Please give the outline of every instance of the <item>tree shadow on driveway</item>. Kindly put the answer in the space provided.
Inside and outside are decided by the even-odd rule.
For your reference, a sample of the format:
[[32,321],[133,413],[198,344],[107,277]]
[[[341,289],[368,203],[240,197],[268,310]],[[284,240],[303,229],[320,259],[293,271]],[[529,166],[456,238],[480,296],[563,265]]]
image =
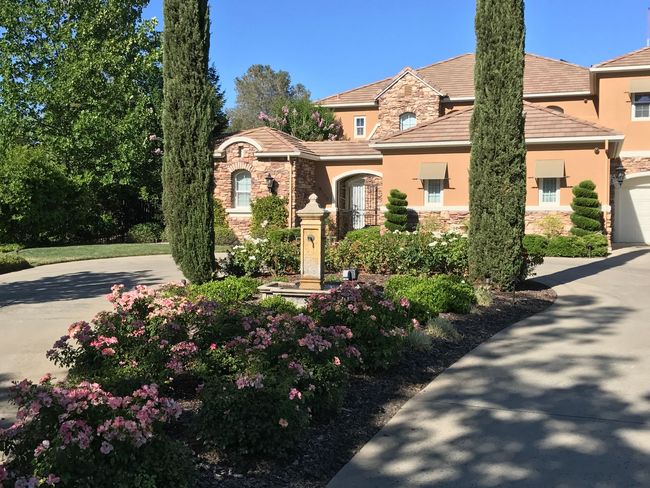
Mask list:
[[13,282],[0,284],[0,307],[16,304],[33,304],[66,300],[71,300],[97,297],[110,293],[110,289],[113,284],[123,284],[128,288],[141,284],[154,285],[161,284],[165,281],[156,276],[152,270],[142,270],[129,272],[94,272],[86,271],[45,277],[38,279]]

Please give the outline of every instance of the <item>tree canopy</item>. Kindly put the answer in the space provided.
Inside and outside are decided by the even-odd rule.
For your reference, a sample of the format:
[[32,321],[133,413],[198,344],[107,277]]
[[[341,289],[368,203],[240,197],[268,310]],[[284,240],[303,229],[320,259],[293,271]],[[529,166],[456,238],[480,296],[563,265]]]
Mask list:
[[[156,20],[143,20],[142,11],[149,0],[70,0],[64,1],[26,0],[0,0],[0,139],[5,147],[37,147],[50,166],[58,168],[74,190],[65,201],[52,201],[63,207],[68,221],[65,232],[47,237],[51,240],[86,240],[123,234],[130,225],[146,220],[160,219],[162,148],[163,135],[161,125],[162,89],[162,61],[161,34],[156,32]],[[218,77],[213,70],[211,77],[214,87],[215,127],[225,126],[225,116],[221,110],[223,95],[218,85]],[[18,150],[0,151],[5,166],[14,164],[9,158],[22,153]]]
[[331,109],[319,106],[311,102],[307,98],[293,99],[281,104],[277,101],[271,114],[261,112],[258,116],[266,125],[280,130],[300,139],[308,141],[338,140],[342,135],[342,126]]
[[311,93],[301,84],[292,85],[289,73],[283,70],[275,71],[268,65],[255,64],[249,67],[244,75],[235,79],[236,106],[228,113],[232,130],[243,130],[263,125],[263,121],[259,119],[259,113],[271,114],[274,110],[294,100],[309,99]]

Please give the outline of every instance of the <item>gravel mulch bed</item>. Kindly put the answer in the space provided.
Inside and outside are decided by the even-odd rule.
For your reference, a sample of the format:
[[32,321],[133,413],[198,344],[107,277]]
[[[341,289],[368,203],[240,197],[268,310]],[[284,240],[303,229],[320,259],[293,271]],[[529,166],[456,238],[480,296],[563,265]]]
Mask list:
[[[477,307],[469,315],[443,314],[464,337],[457,344],[435,339],[431,350],[424,352],[408,352],[400,363],[386,372],[372,375],[354,375],[340,414],[326,423],[314,424],[291,457],[282,461],[246,460],[220,460],[217,453],[212,452],[200,454],[199,474],[196,487],[243,488],[269,488],[273,487],[308,488],[323,487],[361,448],[379,430],[390,420],[405,402],[417,393],[448,367],[477,346],[501,330],[550,306],[556,298],[554,291],[529,280],[514,294],[496,293],[490,307]],[[364,281],[372,281],[370,276],[364,275]]]

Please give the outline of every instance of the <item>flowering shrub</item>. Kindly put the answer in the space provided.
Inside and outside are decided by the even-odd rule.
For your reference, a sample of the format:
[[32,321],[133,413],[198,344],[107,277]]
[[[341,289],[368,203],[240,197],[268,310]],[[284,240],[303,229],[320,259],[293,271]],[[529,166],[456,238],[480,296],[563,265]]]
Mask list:
[[192,466],[188,451],[165,434],[163,425],[177,419],[181,412],[179,405],[169,398],[160,397],[156,385],[146,385],[123,397],[113,395],[94,383],[82,382],[72,389],[54,385],[47,374],[38,385],[25,380],[14,386],[15,403],[19,406],[17,422],[6,430],[0,430],[0,450],[8,455],[9,463],[0,466],[0,486],[11,487],[59,486],[127,487],[188,486],[191,475]]
[[[206,377],[212,378],[203,389],[203,405],[198,416],[198,433],[207,443],[225,451],[245,453],[278,455],[291,446],[308,425],[312,415],[325,415],[336,411],[340,403],[347,380],[347,370],[358,361],[358,351],[348,344],[353,334],[345,325],[325,326],[306,315],[279,314],[267,316],[243,316],[239,334],[204,347],[208,352],[205,359]],[[202,344],[214,334],[208,332],[204,338],[200,332],[196,341]]]
[[254,275],[294,273],[298,272],[300,268],[300,250],[298,241],[291,242],[262,238],[253,238],[245,241],[240,245],[234,247],[226,259],[228,272],[237,275]]
[[419,320],[424,321],[442,312],[468,313],[476,300],[474,288],[463,279],[447,275],[438,275],[430,277],[401,276],[397,275],[391,277],[388,281],[385,288],[387,296],[397,299],[405,298],[409,300],[414,314]]
[[288,206],[288,199],[272,194],[264,197],[257,198],[251,202],[251,234],[255,237],[265,237],[268,232],[272,230],[286,228],[289,217]]
[[336,271],[348,267],[354,267],[369,273],[435,274],[440,273],[449,273],[463,275],[467,272],[467,239],[457,233],[405,232],[396,231],[381,235],[376,232],[366,232],[343,239],[328,248],[326,254],[326,265],[329,270]]
[[49,358],[59,365],[70,368],[70,378],[97,381],[112,391],[125,392],[146,381],[155,381],[162,385],[169,385],[174,378],[186,372],[198,350],[191,337],[193,331],[212,320],[217,305],[213,302],[200,299],[192,301],[182,296],[166,296],[165,292],[139,285],[132,291],[125,291],[123,285],[115,285],[107,299],[113,304],[113,311],[100,313],[90,322],[78,322],[71,325],[67,334],[61,337],[47,353]]
[[323,326],[339,327],[343,326],[349,328],[352,334],[349,347],[345,351],[346,357],[361,357],[364,369],[384,369],[397,361],[404,345],[403,339],[417,322],[410,321],[409,300],[402,300],[396,303],[385,298],[378,287],[371,285],[357,285],[348,281],[327,295],[315,295],[308,299],[306,306],[308,313]]

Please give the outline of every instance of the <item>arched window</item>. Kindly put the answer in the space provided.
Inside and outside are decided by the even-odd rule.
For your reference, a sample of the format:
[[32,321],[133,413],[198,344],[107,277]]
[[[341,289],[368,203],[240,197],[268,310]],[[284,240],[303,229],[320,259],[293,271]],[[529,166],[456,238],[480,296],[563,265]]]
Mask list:
[[245,170],[240,170],[233,173],[232,177],[233,199],[233,208],[246,208],[250,207],[251,195],[251,173]]
[[547,110],[548,109],[555,111],[559,113],[564,113],[564,109],[562,107],[554,105],[549,105],[551,106],[547,106]]
[[406,112],[400,115],[400,130],[406,130],[416,126],[416,117],[415,113],[410,112]]

